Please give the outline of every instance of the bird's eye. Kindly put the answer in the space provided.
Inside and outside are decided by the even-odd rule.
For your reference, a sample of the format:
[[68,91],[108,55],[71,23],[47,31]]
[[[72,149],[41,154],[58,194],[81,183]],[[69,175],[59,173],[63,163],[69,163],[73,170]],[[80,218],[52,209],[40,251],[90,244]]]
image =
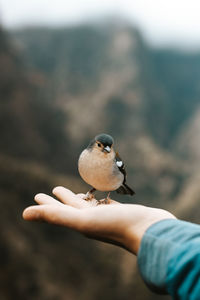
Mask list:
[[101,144],[99,143],[97,143],[98,147],[101,147]]

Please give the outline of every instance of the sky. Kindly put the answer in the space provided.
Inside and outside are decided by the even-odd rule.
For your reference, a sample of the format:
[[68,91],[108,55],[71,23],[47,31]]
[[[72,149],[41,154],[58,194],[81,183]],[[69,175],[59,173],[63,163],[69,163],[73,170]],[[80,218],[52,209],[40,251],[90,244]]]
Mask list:
[[169,0],[165,1],[161,0],[56,0],[52,1],[46,0],[0,0],[0,20],[4,27],[11,28],[21,27],[25,25],[42,25],[59,26],[77,24],[107,17],[118,16],[127,20],[138,27],[147,41],[156,46],[166,46],[171,45],[180,48],[200,50],[200,0]]

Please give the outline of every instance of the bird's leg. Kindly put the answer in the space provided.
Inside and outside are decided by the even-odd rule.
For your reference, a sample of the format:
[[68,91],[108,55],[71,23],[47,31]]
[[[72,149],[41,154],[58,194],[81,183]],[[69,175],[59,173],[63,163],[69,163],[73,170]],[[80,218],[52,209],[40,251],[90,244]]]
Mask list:
[[93,194],[96,190],[97,189],[93,188],[91,190],[87,192],[84,198],[84,200],[89,201],[93,199],[94,198],[94,194]]
[[111,200],[109,196],[110,196],[110,192],[109,192],[106,198],[102,200],[99,200],[99,204],[110,204],[110,200]]
[[110,203],[110,191],[105,199],[105,203],[108,204]]

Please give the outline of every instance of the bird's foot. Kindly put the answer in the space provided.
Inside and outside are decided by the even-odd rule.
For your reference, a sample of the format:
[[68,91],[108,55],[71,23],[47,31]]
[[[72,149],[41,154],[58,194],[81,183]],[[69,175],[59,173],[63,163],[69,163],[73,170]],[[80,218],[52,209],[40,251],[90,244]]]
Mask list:
[[106,202],[106,204],[110,204],[111,200],[110,196],[110,192],[109,192],[105,200]]
[[99,204],[110,204],[111,200],[110,196],[109,198],[110,194],[110,192],[105,199],[99,200]]
[[90,192],[87,192],[84,198],[84,200],[89,201],[90,201],[94,199],[94,195],[89,191]]
[[107,199],[107,198],[99,200],[98,201],[98,205],[104,204],[108,204]]

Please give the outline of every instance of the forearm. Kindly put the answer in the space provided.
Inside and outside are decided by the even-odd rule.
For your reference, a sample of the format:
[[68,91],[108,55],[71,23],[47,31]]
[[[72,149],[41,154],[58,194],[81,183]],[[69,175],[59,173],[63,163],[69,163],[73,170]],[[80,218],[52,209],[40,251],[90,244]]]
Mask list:
[[159,222],[158,222],[149,227],[143,236],[138,255],[138,263],[141,274],[144,280],[150,289],[159,293],[168,293],[176,299],[199,299],[200,291],[200,262],[199,264],[200,256],[199,252],[200,246],[200,226],[178,220],[164,220]]

